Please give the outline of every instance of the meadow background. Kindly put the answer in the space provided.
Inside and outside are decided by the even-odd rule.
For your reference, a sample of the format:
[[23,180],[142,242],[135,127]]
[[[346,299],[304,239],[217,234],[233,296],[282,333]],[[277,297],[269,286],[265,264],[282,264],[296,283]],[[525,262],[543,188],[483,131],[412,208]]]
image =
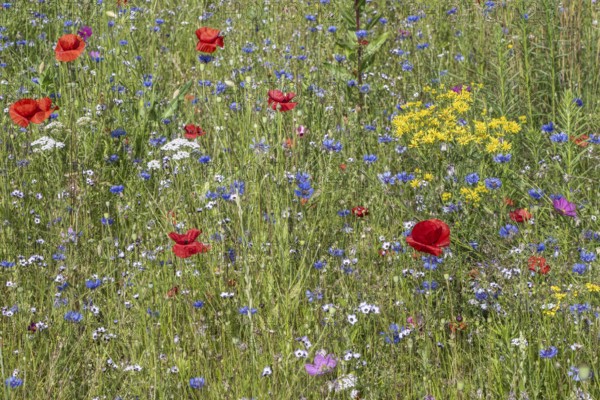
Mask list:
[[[0,364],[4,399],[182,399],[598,399],[600,277],[597,256],[600,251],[599,204],[599,30],[597,1],[365,1],[361,15],[362,38],[381,47],[359,44],[352,23],[353,0],[144,1],[94,1],[15,0],[0,4],[0,211]],[[440,257],[431,257],[408,246],[405,239],[416,222],[435,217],[451,227],[451,244]],[[21,128],[10,119],[7,108],[19,99],[48,97],[61,108],[42,124]],[[71,63],[56,62],[53,52],[59,36],[91,27],[84,54]],[[184,259],[174,257],[168,233],[201,228],[200,241],[211,246],[210,251]],[[225,44],[210,56],[196,51],[196,29],[205,26],[220,30]],[[269,108],[267,91],[296,92],[297,107],[284,113]],[[336,368],[311,377],[304,368],[318,352],[336,357]],[[564,215],[553,206],[559,195],[577,205],[576,216]],[[184,139],[186,123],[201,126],[206,134],[193,140]],[[369,68],[359,81],[356,53],[370,57]],[[532,216],[519,222],[509,214],[520,208]]]

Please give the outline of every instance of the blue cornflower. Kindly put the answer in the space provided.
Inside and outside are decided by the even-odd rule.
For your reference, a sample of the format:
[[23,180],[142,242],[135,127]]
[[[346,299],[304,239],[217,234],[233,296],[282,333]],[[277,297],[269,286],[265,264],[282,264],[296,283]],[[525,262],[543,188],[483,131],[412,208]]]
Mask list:
[[488,178],[484,180],[486,188],[489,190],[495,190],[501,187],[502,185],[502,183],[500,179],[498,178]]
[[540,189],[530,189],[528,192],[529,196],[536,200],[539,200],[543,195],[543,191]]
[[539,354],[541,358],[547,359],[555,357],[558,353],[557,347],[551,346],[549,348],[540,350]]
[[421,260],[425,263],[423,265],[424,269],[429,270],[436,270],[439,264],[443,263],[443,258],[439,258],[434,256],[423,256]]
[[14,376],[11,376],[5,380],[5,384],[6,386],[11,388],[12,389],[22,386],[23,382],[23,380]]
[[347,209],[342,209],[344,210],[339,210],[337,213],[337,215],[341,217],[345,217],[349,215],[350,215],[351,211]]
[[199,62],[206,64],[210,63],[213,59],[213,57],[209,55],[205,54],[201,54],[203,55],[199,55],[198,58]]
[[363,157],[363,161],[368,165],[372,164],[373,163],[378,159],[376,155],[372,154],[370,155],[366,155]]
[[145,171],[141,171],[138,176],[144,180],[149,180],[151,178],[151,174],[149,172]]
[[385,144],[395,141],[395,138],[394,138],[388,134],[384,134],[386,135],[380,136],[378,138],[378,143]]
[[457,13],[457,7],[455,7],[451,8],[451,9],[447,11],[447,15],[453,15]]
[[93,290],[97,288],[102,285],[102,280],[98,279],[94,279],[96,280],[86,280],[86,287],[89,289]]
[[388,185],[392,185],[395,183],[396,177],[397,176],[393,175],[390,171],[385,171],[385,172],[378,174],[378,178],[382,184]]
[[363,39],[367,37],[368,33],[366,30],[359,30],[355,32],[358,39]]
[[309,302],[313,302],[315,299],[316,296],[316,300],[322,300],[323,296],[319,291],[311,292],[310,290],[306,290],[305,294]]
[[502,238],[511,238],[519,233],[519,231],[517,227],[513,225],[509,224],[508,224],[501,228],[500,227],[499,233]]
[[568,136],[566,133],[562,132],[554,134],[553,133],[550,137],[550,140],[555,143],[566,143],[568,140]]
[[512,156],[511,154],[507,154],[505,155],[500,153],[493,157],[494,162],[499,163],[506,163],[510,161],[511,161]]
[[357,84],[357,82],[353,79],[349,80],[347,82],[348,87],[355,87]]
[[210,162],[211,161],[211,157],[208,155],[203,155],[197,160],[202,164],[206,164]]
[[15,266],[16,265],[15,262],[10,262],[8,261],[4,260],[0,262],[0,267],[7,268],[11,268]]
[[575,98],[573,101],[578,107],[582,107],[584,105],[583,100],[579,98]]
[[322,143],[322,147],[327,151],[331,152],[335,152],[337,153],[341,151],[343,147],[343,145],[338,141],[336,142],[332,139],[327,139],[329,138],[325,139],[324,139]]
[[411,15],[407,17],[407,22],[412,23],[417,22],[419,20],[419,16],[415,15]]
[[370,89],[370,85],[366,84],[365,84],[361,86],[359,90],[361,94],[362,93],[365,94],[369,93]]
[[396,175],[396,179],[404,183],[407,183],[415,179],[415,175],[412,173],[409,174],[409,173],[402,171],[404,172],[401,172]]
[[542,131],[546,133],[551,133],[555,130],[555,126],[554,126],[553,122],[549,122],[548,124],[542,125]]
[[197,309],[199,309],[203,307],[204,306],[204,302],[199,300],[193,303],[193,307]]
[[202,389],[205,385],[205,379],[202,377],[193,377],[195,378],[190,378],[189,383],[190,387],[197,390]]
[[149,143],[152,147],[156,147],[161,146],[166,143],[167,139],[166,137],[162,136],[161,137],[151,138],[149,139]]
[[64,315],[64,319],[67,321],[77,323],[81,322],[83,320],[83,316],[79,312],[73,311],[69,311]]
[[116,186],[111,186],[110,191],[111,193],[115,194],[119,194],[123,192],[124,190],[124,186],[122,185],[114,185]]
[[310,15],[306,15],[305,17],[307,21],[314,22],[316,21],[316,16],[309,14]]
[[474,185],[478,183],[480,178],[479,179],[479,175],[476,173],[470,173],[472,174],[468,174],[465,178],[465,182],[470,185]]
[[587,304],[574,304],[570,306],[569,307],[570,312],[576,314],[581,314],[592,309],[590,305],[586,303]]
[[475,293],[475,298],[479,301],[483,301],[487,300],[488,296],[488,294],[484,289],[480,288]]
[[320,270],[326,266],[327,264],[327,262],[326,261],[318,260],[313,265],[314,268],[318,270]]
[[588,252],[584,249],[580,249],[580,260],[587,263],[590,263],[596,260],[596,256],[595,253],[591,252]]
[[335,60],[339,63],[340,63],[346,60],[346,56],[342,55],[335,54],[337,55],[334,55]]
[[329,26],[327,31],[330,33],[335,33],[337,31],[337,27],[335,26]]
[[577,263],[572,267],[572,272],[573,272],[580,275],[584,274],[587,268],[585,264]]
[[241,315],[252,315],[257,313],[257,309],[253,308],[249,308],[248,306],[244,306],[240,308],[238,310]]
[[600,135],[598,134],[590,134],[589,137],[588,142],[592,144],[600,144]]
[[114,223],[114,219],[112,218],[102,217],[101,220],[102,225],[112,225]]
[[298,190],[297,188],[294,192],[295,195],[304,199],[309,199],[313,195],[314,191],[310,183],[310,176],[305,173],[297,173],[295,179],[296,179]]

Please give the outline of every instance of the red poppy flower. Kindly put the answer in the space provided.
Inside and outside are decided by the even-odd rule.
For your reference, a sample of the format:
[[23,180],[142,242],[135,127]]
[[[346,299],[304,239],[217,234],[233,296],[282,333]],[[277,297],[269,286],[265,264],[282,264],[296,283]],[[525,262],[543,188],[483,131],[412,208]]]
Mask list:
[[191,124],[187,124],[184,128],[186,132],[185,135],[186,138],[192,140],[205,135],[206,134],[200,126],[195,125]]
[[195,254],[208,252],[211,246],[195,241],[202,231],[197,229],[190,229],[184,234],[180,234],[173,232],[169,233],[169,237],[176,242],[172,249],[174,254],[178,257],[183,258],[187,258]]
[[343,164],[339,164],[341,165],[339,166],[342,171],[346,171],[347,167],[348,166],[344,163],[341,163]]
[[550,270],[550,266],[546,264],[546,259],[543,257],[531,256],[528,260],[528,264],[530,272],[531,271],[536,272],[536,271],[543,275],[547,274]]
[[47,97],[39,100],[30,99],[28,98],[19,100],[12,105],[9,110],[9,114],[12,120],[21,127],[26,128],[30,123],[39,124],[46,120],[52,112],[59,109],[57,106],[52,106],[50,98]]
[[66,34],[60,37],[55,48],[55,56],[58,61],[67,62],[72,61],[76,59],[81,55],[85,48],[85,42],[80,36],[72,34]]
[[173,240],[178,244],[182,245],[186,245],[191,243],[195,241],[198,236],[202,233],[202,231],[197,229],[190,229],[184,234],[179,234],[175,232],[173,232],[169,233],[169,237]]
[[442,247],[446,247],[450,245],[450,230],[447,224],[440,220],[436,219],[432,219],[428,220],[422,221],[415,225],[410,235],[406,238],[407,244],[419,251],[438,256],[442,254]]
[[514,221],[520,223],[528,220],[531,219],[532,215],[533,214],[529,213],[526,209],[517,209],[509,213],[510,219]]
[[361,218],[367,215],[368,215],[369,212],[367,208],[361,206],[357,206],[353,208],[352,209],[351,211],[354,216]]
[[175,244],[172,249],[174,254],[178,257],[183,258],[187,258],[199,253],[204,253],[210,251],[210,246],[199,242],[193,242],[190,244],[185,245],[179,244]]
[[267,92],[269,97],[268,103],[273,110],[277,110],[281,112],[292,110],[297,104],[290,101],[297,95],[292,92],[284,94],[284,93],[278,90],[271,90]]
[[509,206],[514,206],[515,204],[513,200],[507,197],[508,198],[504,198],[504,204],[508,205]]
[[223,48],[224,46],[223,37],[219,36],[220,32],[219,30],[206,27],[202,27],[195,31],[198,41],[196,48],[196,50],[201,52],[208,53],[212,53],[216,50],[217,46]]
[[572,142],[579,146],[584,148],[588,146],[589,144],[588,139],[589,141],[589,136],[584,134],[581,135],[576,137],[571,136],[570,138]]

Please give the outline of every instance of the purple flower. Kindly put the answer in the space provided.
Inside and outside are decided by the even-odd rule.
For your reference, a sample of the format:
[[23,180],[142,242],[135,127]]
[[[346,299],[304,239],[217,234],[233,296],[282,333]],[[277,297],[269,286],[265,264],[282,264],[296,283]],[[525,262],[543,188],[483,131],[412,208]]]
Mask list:
[[553,205],[556,211],[560,214],[566,216],[572,217],[576,217],[576,205],[570,202],[562,197],[560,197],[553,200]]
[[92,36],[92,31],[91,27],[87,26],[84,26],[80,28],[80,30],[76,33],[85,41],[87,41],[88,38]]
[[314,364],[305,364],[305,368],[309,375],[313,376],[318,375],[322,375],[331,371],[337,366],[337,362],[333,354],[329,354],[325,356],[317,354],[314,359]]

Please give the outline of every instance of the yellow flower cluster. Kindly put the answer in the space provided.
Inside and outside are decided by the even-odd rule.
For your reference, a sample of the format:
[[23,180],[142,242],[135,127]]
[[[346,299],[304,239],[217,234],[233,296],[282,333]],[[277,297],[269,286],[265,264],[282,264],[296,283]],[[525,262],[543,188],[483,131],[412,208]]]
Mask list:
[[593,293],[596,292],[600,292],[600,285],[598,285],[590,283],[586,283],[586,285],[585,285],[588,290],[588,291]]
[[[425,145],[447,143],[455,143],[462,146],[472,144],[484,146],[488,153],[509,152],[512,144],[505,140],[505,136],[517,134],[522,130],[519,122],[509,120],[503,116],[499,118],[487,118],[487,114],[485,109],[479,113],[482,120],[472,119],[471,123],[468,120],[474,104],[474,91],[463,90],[457,91],[452,90],[446,91],[441,85],[442,92],[428,87],[423,90],[434,99],[434,103],[425,104],[421,101],[409,102],[402,106],[403,112],[392,120],[398,137],[406,137],[410,148],[417,148]],[[520,122],[524,124],[524,117],[519,117]]]
[[411,181],[410,180],[410,185],[412,188],[416,188],[420,187],[425,186],[434,179],[434,177],[432,173],[422,173],[422,172],[419,168],[415,168],[414,171],[415,177],[416,178]]
[[479,182],[474,188],[463,187],[460,189],[460,193],[464,198],[467,203],[472,203],[476,204],[480,202],[481,198],[481,195],[488,192],[488,190],[483,183]]

